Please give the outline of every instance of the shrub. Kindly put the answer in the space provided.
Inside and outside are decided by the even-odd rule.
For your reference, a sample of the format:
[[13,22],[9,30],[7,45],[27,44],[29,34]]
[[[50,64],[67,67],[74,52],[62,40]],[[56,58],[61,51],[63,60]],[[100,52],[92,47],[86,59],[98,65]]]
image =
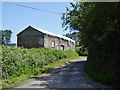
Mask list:
[[2,54],[3,52],[2,57],[3,55],[2,60],[2,78],[4,79],[8,79],[14,77],[21,76],[19,75],[26,74],[37,75],[42,72],[43,72],[43,66],[48,65],[58,60],[58,59],[67,58],[74,56],[77,56],[76,52],[74,52],[71,50],[65,51],[49,49],[50,48],[36,48],[26,49],[22,47],[18,47],[12,48],[6,46],[2,46]]
[[76,47],[76,50],[75,50],[79,55],[80,56],[87,56],[88,55],[88,51],[87,48],[86,48],[82,46],[80,47]]

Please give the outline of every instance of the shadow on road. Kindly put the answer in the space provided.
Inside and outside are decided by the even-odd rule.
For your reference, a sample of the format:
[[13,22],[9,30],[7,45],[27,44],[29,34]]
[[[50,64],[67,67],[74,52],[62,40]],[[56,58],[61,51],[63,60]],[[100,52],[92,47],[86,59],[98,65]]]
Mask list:
[[74,60],[76,61],[73,61],[69,64],[68,64],[65,66],[55,69],[51,70],[49,73],[50,75],[43,78],[39,77],[36,77],[36,82],[33,83],[29,86],[35,87],[42,88],[40,87],[47,88],[105,88],[106,86],[100,84],[96,82],[95,82],[88,77],[84,72],[84,65],[85,61],[78,60]]

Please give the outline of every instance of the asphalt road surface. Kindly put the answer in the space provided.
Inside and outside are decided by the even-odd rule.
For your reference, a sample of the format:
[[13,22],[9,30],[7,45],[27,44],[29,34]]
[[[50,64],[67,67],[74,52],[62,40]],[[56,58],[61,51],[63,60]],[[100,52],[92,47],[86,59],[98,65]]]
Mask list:
[[108,86],[100,84],[100,83],[94,81],[90,78],[88,77],[84,71],[84,63],[86,62],[86,58],[78,58],[80,59],[71,60],[70,63],[65,65],[61,67],[51,71],[43,77],[35,77],[33,81],[32,79],[32,81],[25,84],[21,86],[15,88],[108,88]]

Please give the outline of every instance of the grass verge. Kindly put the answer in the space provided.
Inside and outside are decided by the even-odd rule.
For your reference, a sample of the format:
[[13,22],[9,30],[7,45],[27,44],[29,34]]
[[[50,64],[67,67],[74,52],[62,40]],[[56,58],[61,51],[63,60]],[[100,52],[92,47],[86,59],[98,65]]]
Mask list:
[[10,80],[2,80],[2,88],[11,88],[16,87],[20,84],[30,79],[29,78],[29,77],[36,76],[40,76],[42,74],[47,72],[51,69],[57,68],[58,64],[60,66],[69,61],[75,59],[84,57],[86,56],[74,56],[66,59],[62,59],[52,63],[52,64],[44,66],[41,70],[43,71],[37,75],[34,75],[24,74],[18,77],[14,77],[9,79]]
[[115,85],[115,81],[114,83],[115,79],[114,81],[115,77],[114,71],[113,73],[111,70],[111,72],[104,74],[104,70],[102,68],[101,72],[94,72],[90,65],[86,62],[85,66],[83,67],[85,67],[84,70],[87,75],[95,81],[99,82],[103,84],[111,87],[112,88],[120,88],[120,83],[119,83]]

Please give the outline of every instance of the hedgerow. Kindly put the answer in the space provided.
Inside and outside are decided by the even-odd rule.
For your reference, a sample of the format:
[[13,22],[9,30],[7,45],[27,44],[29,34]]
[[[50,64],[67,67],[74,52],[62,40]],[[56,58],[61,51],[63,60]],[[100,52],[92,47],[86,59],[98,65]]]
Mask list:
[[87,56],[88,54],[88,52],[87,48],[83,47],[85,46],[79,46],[81,47],[76,47],[76,50],[75,50],[79,55],[80,56]]
[[103,3],[105,2],[99,3],[94,3],[82,2],[78,2],[74,3],[70,3],[70,7],[67,8],[65,13],[63,13],[62,19],[63,23],[62,24],[66,31],[69,27],[70,31],[77,31],[78,41],[80,41],[80,44],[88,48],[88,57],[87,61],[85,65],[85,71],[90,77],[94,78],[94,80],[101,82],[105,84],[109,84],[120,88],[120,22],[119,24],[120,18],[119,19],[120,13],[120,3],[115,2],[113,3],[107,2],[109,3]]
[[17,77],[23,74],[37,75],[41,73],[42,73],[43,66],[48,65],[56,61],[64,58],[68,58],[73,56],[77,56],[77,53],[71,50],[66,51],[56,50],[45,48],[35,48],[27,49],[22,47],[18,47],[12,48],[6,46],[2,46],[2,53],[3,51],[2,56],[2,78],[5,79],[9,79],[13,77]]

